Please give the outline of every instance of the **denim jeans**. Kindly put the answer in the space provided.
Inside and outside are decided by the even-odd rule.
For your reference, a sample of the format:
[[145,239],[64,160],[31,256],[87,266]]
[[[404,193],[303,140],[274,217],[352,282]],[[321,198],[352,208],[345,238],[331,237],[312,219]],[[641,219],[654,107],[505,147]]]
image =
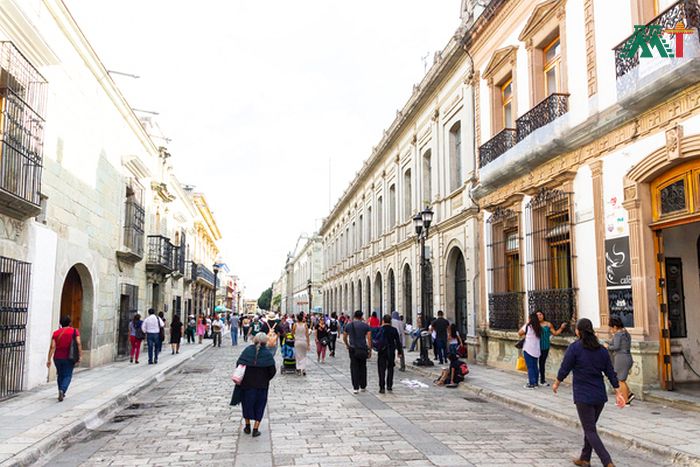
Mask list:
[[438,338],[434,342],[436,350],[436,355],[442,365],[446,360],[447,362],[446,349],[446,341]]
[[58,389],[65,394],[70,384],[72,377],[74,366],[75,365],[73,361],[69,359],[54,359],[54,363],[56,367],[57,371],[57,381]]
[[525,351],[523,352],[528,372],[528,383],[535,386],[538,385],[538,377],[539,373],[538,366],[538,358],[534,357],[530,355]]
[[412,339],[413,337],[412,342],[410,347],[409,352],[413,352],[415,350],[418,340],[419,342],[420,336],[420,329],[417,329],[411,333]]
[[235,346],[238,344],[238,332],[239,332],[238,328],[231,328],[231,333],[232,345]]
[[161,343],[160,340],[160,333],[147,333],[148,358],[149,363],[157,363],[158,359],[159,347]]

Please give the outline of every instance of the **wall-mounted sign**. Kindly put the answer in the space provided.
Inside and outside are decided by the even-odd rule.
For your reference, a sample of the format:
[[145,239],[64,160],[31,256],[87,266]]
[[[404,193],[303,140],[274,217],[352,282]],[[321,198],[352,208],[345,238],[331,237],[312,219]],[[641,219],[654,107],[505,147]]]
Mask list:
[[631,287],[631,275],[629,245],[629,236],[605,240],[605,270],[607,287]]
[[[628,287],[629,288],[607,289],[608,297],[609,317],[617,317],[621,319],[624,326],[627,327],[634,327],[632,289]],[[607,323],[602,323],[603,325],[607,325]]]

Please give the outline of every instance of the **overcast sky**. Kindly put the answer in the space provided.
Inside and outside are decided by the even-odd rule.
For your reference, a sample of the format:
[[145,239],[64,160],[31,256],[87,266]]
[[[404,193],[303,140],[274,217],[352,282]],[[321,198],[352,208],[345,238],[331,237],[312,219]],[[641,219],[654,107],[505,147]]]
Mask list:
[[159,125],[172,141],[168,144],[179,179],[205,193],[224,237],[220,243],[225,260],[247,287],[246,296],[254,299],[278,277],[287,255],[300,234],[315,231],[390,124],[424,73],[423,57],[443,48],[459,24],[459,0],[197,0],[64,0],[108,69],[139,75],[140,80],[114,76],[133,108],[157,111]]

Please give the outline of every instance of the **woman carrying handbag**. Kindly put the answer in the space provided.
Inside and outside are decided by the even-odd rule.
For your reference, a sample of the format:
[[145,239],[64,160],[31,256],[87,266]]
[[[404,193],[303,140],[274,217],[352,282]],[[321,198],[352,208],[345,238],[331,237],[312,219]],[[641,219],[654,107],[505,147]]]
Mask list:
[[63,401],[71,381],[74,367],[82,358],[82,349],[79,332],[78,330],[70,326],[71,320],[70,316],[65,316],[60,319],[61,328],[57,330],[53,333],[46,364],[47,368],[51,367],[52,358],[57,370],[58,402]]

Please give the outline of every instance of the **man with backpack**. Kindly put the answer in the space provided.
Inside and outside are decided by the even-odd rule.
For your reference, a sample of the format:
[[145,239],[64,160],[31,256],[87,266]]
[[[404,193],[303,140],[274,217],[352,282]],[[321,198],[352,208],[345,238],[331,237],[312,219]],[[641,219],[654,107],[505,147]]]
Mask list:
[[378,354],[378,367],[380,394],[385,394],[385,389],[392,392],[396,352],[398,351],[400,356],[403,357],[403,349],[398,332],[392,325],[392,316],[387,314],[383,316],[382,325],[375,335],[373,342],[373,346]]
[[344,342],[349,352],[351,367],[351,379],[353,387],[353,393],[358,394],[360,390],[365,393],[367,384],[367,371],[366,362],[371,356],[371,350],[372,340],[369,326],[363,320],[363,313],[360,309],[354,312],[354,320],[345,326]]
[[330,355],[331,357],[335,357],[336,342],[338,334],[339,327],[339,323],[337,317],[337,313],[333,312],[329,321],[328,325],[330,334],[329,337],[329,344],[328,344]]

